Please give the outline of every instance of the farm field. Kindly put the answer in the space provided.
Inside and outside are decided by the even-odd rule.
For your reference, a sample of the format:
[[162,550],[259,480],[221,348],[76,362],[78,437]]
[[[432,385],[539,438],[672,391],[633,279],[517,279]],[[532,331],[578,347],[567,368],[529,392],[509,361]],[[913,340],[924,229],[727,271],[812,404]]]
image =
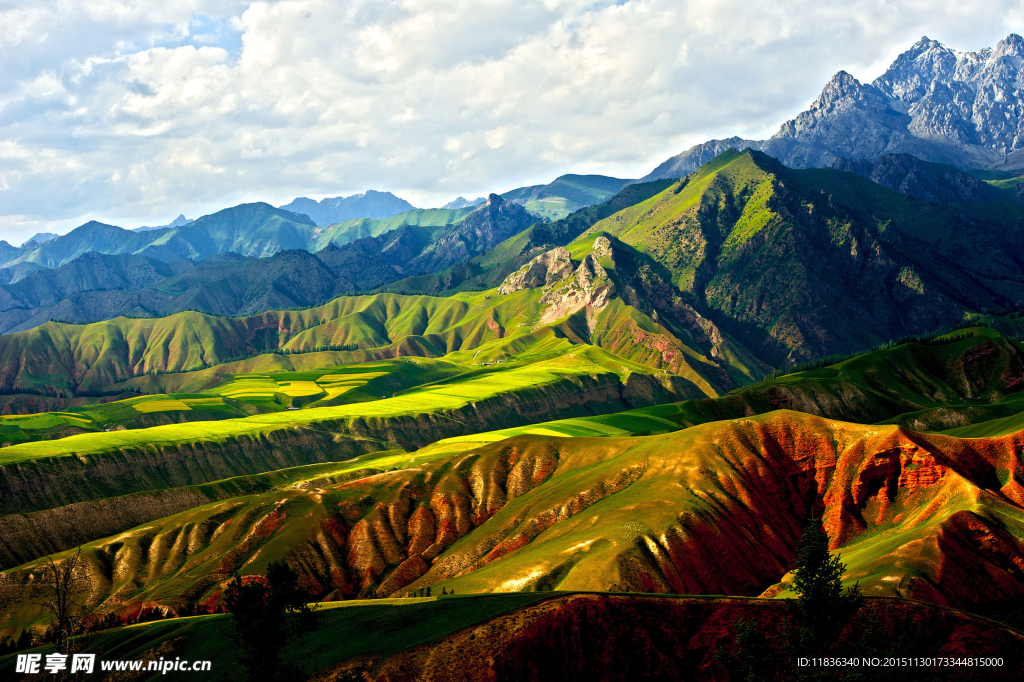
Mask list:
[[292,372],[244,373],[235,375],[198,393],[172,393],[140,396],[70,408],[66,410],[33,414],[0,416],[0,442],[9,443],[58,438],[83,432],[102,432],[121,428],[134,429],[179,422],[213,421],[306,407],[332,405],[373,400],[425,383],[463,373],[466,369],[454,363],[424,359],[401,360],[329,367],[314,371]]
[[[38,458],[94,454],[137,445],[157,446],[185,442],[216,441],[234,437],[264,434],[277,429],[312,427],[321,422],[395,417],[455,409],[511,391],[536,389],[573,377],[609,374],[617,380],[643,368],[594,347],[584,347],[564,355],[534,362],[514,363],[487,371],[476,370],[380,400],[263,414],[240,418],[184,424],[173,424],[136,430],[109,431],[71,436],[57,440],[41,441],[11,445],[0,452],[0,465]],[[283,382],[289,386],[298,383],[302,392],[316,382],[281,378],[255,378],[244,374],[242,379],[225,384],[225,397],[242,396],[264,397]],[[159,404],[177,409],[177,403],[165,398],[156,398]]]

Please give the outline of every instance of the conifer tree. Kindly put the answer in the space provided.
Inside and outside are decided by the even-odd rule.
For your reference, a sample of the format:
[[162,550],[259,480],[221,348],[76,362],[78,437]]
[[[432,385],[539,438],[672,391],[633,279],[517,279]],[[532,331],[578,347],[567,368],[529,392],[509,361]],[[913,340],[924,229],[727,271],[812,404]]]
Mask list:
[[796,602],[799,619],[799,642],[802,647],[815,649],[827,645],[843,621],[859,608],[863,600],[859,586],[850,587],[844,592],[841,579],[846,567],[839,558],[829,552],[829,539],[820,519],[813,516],[808,520],[797,548],[797,556],[792,590],[798,595]]

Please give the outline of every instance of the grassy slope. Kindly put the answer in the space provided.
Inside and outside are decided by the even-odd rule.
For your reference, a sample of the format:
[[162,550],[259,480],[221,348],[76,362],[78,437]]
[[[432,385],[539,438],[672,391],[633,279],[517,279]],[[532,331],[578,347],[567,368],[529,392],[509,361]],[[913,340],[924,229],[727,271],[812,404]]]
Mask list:
[[[855,357],[824,368],[792,374],[742,388],[722,398],[690,401],[615,415],[561,421],[446,440],[438,444],[453,451],[523,433],[563,433],[567,435],[595,435],[619,433],[624,428],[631,433],[650,433],[776,409],[780,405],[826,416],[867,423],[898,423],[919,431],[944,431],[952,425],[979,424],[947,432],[962,437],[1001,435],[1018,429],[1024,402],[1008,383],[1021,369],[1020,347],[989,328],[972,328],[949,335],[955,342],[932,345],[908,344]],[[72,426],[85,430],[101,430],[113,425],[144,426],[140,415],[169,414],[176,420],[194,419],[215,420],[242,416],[245,408],[278,413],[293,405],[316,407],[378,400],[421,385],[460,375],[470,367],[452,362],[493,362],[510,350],[503,343],[498,354],[489,349],[452,355],[448,360],[400,359],[295,372],[271,371],[238,373],[203,392],[148,396],[58,412],[0,417],[0,433],[8,442],[45,437],[47,433]],[[289,421],[301,420],[292,410],[279,417]],[[166,427],[174,431],[188,431],[192,426]],[[199,373],[192,381],[201,385],[206,375]],[[623,426],[636,417],[643,426]]]
[[385,361],[327,367],[304,371],[282,371],[279,366],[270,371],[231,374],[218,384],[208,386],[210,376],[223,376],[223,367],[186,377],[179,389],[199,386],[200,392],[180,391],[138,396],[115,401],[68,408],[62,411],[0,416],[0,442],[8,443],[66,437],[70,430],[103,431],[121,427],[131,429],[148,427],[170,422],[211,421],[244,417],[256,413],[277,412],[304,407],[317,407],[377,400],[420,385],[434,382],[464,373],[465,368],[444,360],[398,358]]
[[[393,585],[400,593],[426,586],[455,588],[458,594],[563,589],[758,595],[791,568],[794,547],[809,506],[816,501],[835,544],[848,565],[847,582],[858,580],[868,595],[945,599],[962,608],[987,608],[1024,588],[1005,564],[1007,537],[1024,538],[1024,512],[1014,452],[1021,438],[981,442],[910,434],[895,426],[866,426],[830,421],[786,410],[744,419],[710,423],[671,433],[641,437],[579,438],[519,437],[459,455],[420,462],[406,470],[337,484],[319,480],[314,487],[247,496],[200,507],[85,546],[86,556],[108,583],[101,594],[139,601],[215,600],[219,583],[236,567],[256,573],[277,557],[295,561],[321,595],[381,561],[384,578],[414,540],[422,549],[433,540],[433,529],[425,540],[412,521],[405,532],[394,505],[431,506],[440,514],[448,503],[477,510],[420,579]],[[3,604],[14,620],[25,624],[40,616],[37,604],[26,599]],[[188,527],[206,529],[193,548],[177,540]],[[1001,494],[991,494],[990,470],[1002,471],[1006,484]],[[985,567],[977,572],[950,571],[967,561]],[[513,483],[513,470],[523,469],[534,481]],[[963,539],[952,546],[935,540],[951,534]],[[963,536],[964,524],[973,524],[973,535]],[[29,567],[10,572],[16,581]],[[476,501],[458,502],[469,493]]]
[[[390,505],[405,480],[434,481],[438,491],[454,491],[442,478],[474,461],[484,462],[510,445],[526,453],[551,446],[559,453],[556,475],[532,490],[517,493],[489,522],[448,549],[437,562],[439,574],[429,579],[466,591],[537,589],[563,584],[574,589],[605,589],[608,584],[641,585],[621,562],[631,551],[618,535],[634,533],[636,522],[647,532],[672,525],[679,509],[703,510],[693,519],[728,518],[737,503],[755,518],[770,518],[779,480],[800,476],[786,467],[807,465],[801,453],[815,452],[827,469],[830,447],[847,462],[823,494],[850,572],[871,594],[913,589],[903,578],[921,576],[942,584],[928,549],[893,565],[898,548],[929,541],[968,512],[999,519],[1004,529],[1024,528],[1024,513],[1013,504],[1013,491],[994,499],[979,495],[979,486],[990,487],[976,465],[959,460],[960,440],[906,435],[897,425],[863,427],[792,412],[770,412],[780,392],[805,398],[808,407],[852,410],[864,417],[896,421],[909,410],[915,420],[927,409],[964,408],[966,416],[984,417],[984,410],[1013,403],[1017,394],[1007,392],[1006,380],[1024,375],[1020,349],[987,328],[962,331],[973,336],[934,345],[908,344],[854,358],[820,369],[780,377],[715,400],[690,401],[597,417],[563,420],[443,440],[412,453],[376,453],[343,463],[319,465],[195,486],[208,500],[256,492],[269,486],[280,491],[218,502],[153,522],[122,534],[116,542],[149,546],[155,536],[172,545],[177,529],[234,519],[234,530],[190,557],[186,574],[172,572],[135,593],[137,599],[169,599],[194,590],[195,576],[223,570],[223,556],[246,560],[247,526],[279,508],[290,520],[250,567],[252,571],[274,558],[284,558],[307,541],[311,525],[327,522],[333,509],[357,501],[363,515],[378,501]],[[403,396],[432,406],[454,397],[464,401],[480,387],[480,376],[497,381],[504,391],[521,380],[527,386],[539,382],[539,364],[439,383]],[[769,521],[785,545],[771,550],[777,563],[747,576],[732,576],[733,588],[756,594],[780,577],[799,519]],[[904,466],[908,472],[926,471],[936,463],[956,473],[922,473],[895,488],[856,482],[860,472],[885,471],[869,460],[895,450],[914,455]],[[514,538],[525,531],[527,540],[470,573],[454,576],[442,566],[493,544],[488,538]],[[576,371],[599,371],[602,362],[627,371],[623,363],[592,348],[586,357],[558,358]],[[525,521],[581,505],[570,520],[538,538]],[[397,398],[359,405],[362,416],[409,409]],[[842,501],[864,485],[875,493],[867,503]],[[971,448],[996,453],[1011,446],[988,442]],[[861,512],[852,519],[836,513],[851,504]],[[713,501],[723,494],[735,501],[720,508]],[[152,577],[154,569],[141,564],[131,569]],[[754,452],[769,459],[751,470]],[[112,542],[109,538],[88,544],[98,551]],[[1014,477],[1004,471],[999,480],[1010,483]],[[581,368],[580,359],[599,362]],[[153,430],[138,433],[152,441]],[[3,452],[17,454],[21,445]]]
[[[234,374],[306,371],[325,366],[381,360],[398,356],[439,357],[461,351],[465,362],[490,362],[528,352],[558,352],[582,341],[606,346],[627,359],[681,374],[711,396],[722,390],[721,371],[709,357],[680,340],[646,314],[617,300],[594,315],[600,333],[592,341],[572,330],[583,321],[571,317],[545,325],[539,323],[546,304],[541,302],[542,290],[533,289],[499,297],[493,291],[460,293],[444,298],[387,294],[345,297],[302,311],[275,311],[243,318],[218,317],[188,312],[157,319],[118,319],[87,325],[48,323],[31,331],[0,337],[0,390],[62,396],[121,393],[125,391],[183,393],[203,392]],[[650,342],[631,346],[622,334],[609,335],[623,325],[642,330]],[[674,347],[678,355],[661,352]]]

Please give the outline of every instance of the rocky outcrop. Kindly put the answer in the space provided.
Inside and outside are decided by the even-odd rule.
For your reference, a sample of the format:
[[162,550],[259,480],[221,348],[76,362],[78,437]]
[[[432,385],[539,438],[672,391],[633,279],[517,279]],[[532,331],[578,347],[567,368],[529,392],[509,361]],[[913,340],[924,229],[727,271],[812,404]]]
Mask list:
[[502,295],[508,295],[517,291],[529,288],[536,288],[549,286],[569,276],[573,270],[570,252],[565,247],[559,247],[540,255],[534,258],[516,272],[508,276],[498,288],[498,293]]
[[595,251],[586,255],[573,275],[556,286],[548,288],[540,300],[541,304],[549,306],[541,314],[541,324],[547,324],[563,318],[577,311],[585,309],[592,312],[602,310],[609,302],[616,292],[615,285],[599,261],[598,251],[595,247]]
[[608,273],[600,263],[601,257],[612,259],[611,241],[603,235],[594,240],[593,250],[585,256],[574,271],[569,251],[563,247],[559,247],[536,257],[516,272],[508,276],[498,290],[499,294],[507,295],[526,288],[544,288],[540,301],[546,307],[541,316],[541,324],[548,324],[583,309],[601,311],[616,293],[616,287]]

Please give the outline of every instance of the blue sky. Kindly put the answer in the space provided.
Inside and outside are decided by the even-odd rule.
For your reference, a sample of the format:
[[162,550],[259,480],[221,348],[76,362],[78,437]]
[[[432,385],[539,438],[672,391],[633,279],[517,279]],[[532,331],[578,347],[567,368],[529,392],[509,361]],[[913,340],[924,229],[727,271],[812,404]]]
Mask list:
[[248,3],[225,0],[100,0],[0,1],[0,238],[17,244],[38,231],[64,232],[92,218],[127,227],[168,222],[180,213],[193,217],[248,200],[282,204],[299,195],[319,197],[388,189],[422,207],[545,181],[570,171],[636,177],[692,144],[722,136],[766,137],[810,103],[831,75],[842,68],[868,81],[924,34],[961,50],[978,50],[1024,28],[1022,2],[947,0],[890,3],[882,0],[761,2],[757,0],[637,0],[600,2],[568,0],[420,0],[380,1],[288,0]]

